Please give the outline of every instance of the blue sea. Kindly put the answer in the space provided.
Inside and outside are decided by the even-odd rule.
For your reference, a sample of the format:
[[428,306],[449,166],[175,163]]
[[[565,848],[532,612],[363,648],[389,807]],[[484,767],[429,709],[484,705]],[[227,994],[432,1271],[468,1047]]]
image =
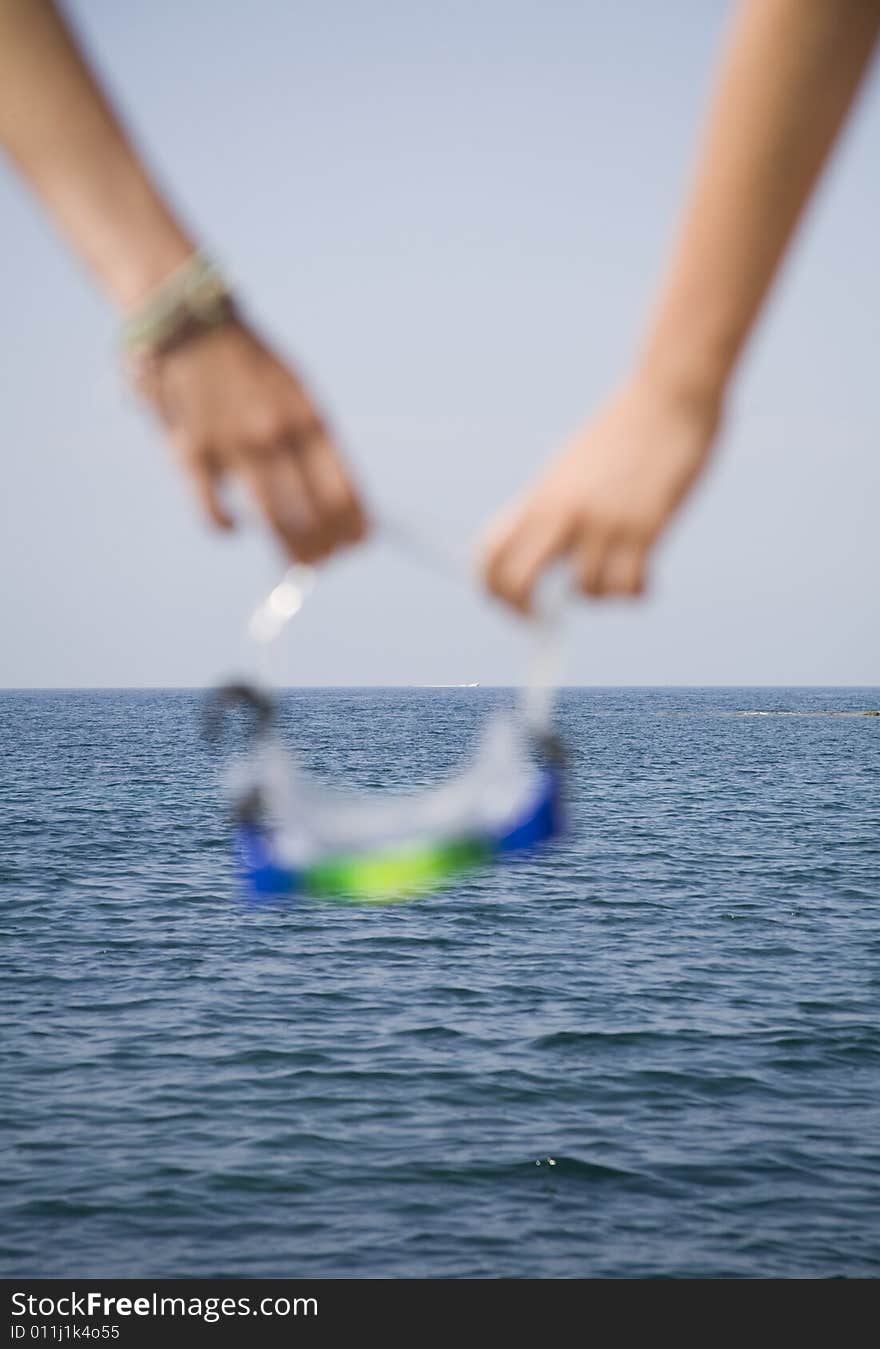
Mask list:
[[[823,1277],[880,1276],[880,717],[838,714],[880,709],[879,689],[567,689],[558,706],[569,762],[569,831],[558,847],[406,905],[359,909],[312,901],[252,907],[237,892],[219,776],[225,750],[202,743],[198,691],[52,691],[0,693],[0,1084],[0,1275],[32,1277],[288,1276],[344,1278]],[[283,734],[316,770],[376,789],[422,786],[460,762],[488,710],[513,695],[492,689],[295,689],[283,695]]]

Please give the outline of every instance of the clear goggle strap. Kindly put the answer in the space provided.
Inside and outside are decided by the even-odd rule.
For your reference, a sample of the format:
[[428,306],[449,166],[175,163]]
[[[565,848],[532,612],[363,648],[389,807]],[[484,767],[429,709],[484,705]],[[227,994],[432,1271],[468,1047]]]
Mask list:
[[[561,619],[565,596],[564,586],[556,583],[560,578],[554,577],[540,589],[532,621],[536,641],[527,668],[527,679],[522,694],[523,715],[529,728],[538,735],[549,730],[553,701],[562,662]],[[273,646],[288,622],[299,612],[318,579],[317,569],[305,564],[295,564],[288,569],[278,584],[269,592],[252,613],[247,626],[248,635],[258,650],[261,679],[271,685],[277,683],[273,671]],[[424,565],[460,581],[469,577],[468,563],[442,544],[431,541],[397,520],[385,518],[377,526],[384,535]]]
[[247,626],[248,636],[257,648],[261,677],[269,686],[277,682],[273,675],[273,652],[274,644],[286,625],[299,611],[317,581],[317,569],[305,564],[295,564],[287,570],[279,583],[269,592],[252,613]]

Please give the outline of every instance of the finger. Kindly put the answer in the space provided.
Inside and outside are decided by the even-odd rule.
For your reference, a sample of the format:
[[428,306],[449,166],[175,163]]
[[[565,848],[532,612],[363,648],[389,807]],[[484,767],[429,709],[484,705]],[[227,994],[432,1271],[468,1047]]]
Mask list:
[[224,504],[221,495],[222,471],[208,459],[194,459],[189,461],[189,467],[199,501],[208,518],[219,528],[228,530],[234,527],[234,519]]
[[287,451],[279,457],[275,473],[275,488],[280,519],[291,550],[298,560],[313,563],[321,560],[328,555],[330,548],[326,530],[323,525],[308,481],[297,458]]
[[605,562],[611,548],[612,540],[599,529],[586,527],[578,546],[574,561],[577,584],[582,593],[594,597],[598,597],[603,594],[602,581]]
[[557,516],[551,517],[528,517],[517,526],[502,540],[488,560],[485,571],[486,582],[492,592],[522,613],[531,613],[534,589],[541,573],[552,560],[562,554],[568,546],[572,527],[569,518]]
[[503,598],[502,585],[507,558],[516,548],[518,539],[528,526],[528,513],[521,510],[515,512],[509,509],[493,521],[483,535],[478,548],[480,574],[487,589],[499,598]]
[[322,555],[321,534],[316,512],[304,477],[294,456],[280,449],[275,453],[247,461],[242,467],[242,474],[255,501],[270,527],[289,556],[299,562],[314,562]]
[[646,560],[643,545],[632,542],[621,542],[609,547],[604,559],[600,580],[600,592],[607,595],[634,596],[643,594],[645,583],[645,568]]
[[366,522],[357,496],[332,444],[324,431],[320,430],[300,441],[295,451],[330,552],[338,546],[359,541],[366,533]]

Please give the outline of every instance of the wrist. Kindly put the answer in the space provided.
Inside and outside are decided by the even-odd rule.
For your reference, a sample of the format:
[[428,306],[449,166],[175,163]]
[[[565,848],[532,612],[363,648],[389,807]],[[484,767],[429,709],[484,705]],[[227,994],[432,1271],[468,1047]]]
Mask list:
[[721,407],[742,346],[744,334],[734,315],[719,312],[718,306],[701,302],[693,294],[674,293],[666,297],[647,333],[636,363],[639,375],[667,398],[695,409]]
[[145,304],[187,261],[196,251],[195,244],[184,236],[172,236],[167,238],[144,241],[134,254],[128,252],[107,258],[104,263],[105,283],[117,305],[124,323]]
[[691,351],[676,349],[674,344],[649,343],[635,365],[635,380],[668,403],[710,418],[717,417],[725,398],[734,363],[712,352],[708,347]]
[[230,286],[220,269],[200,252],[191,252],[188,257],[156,286],[128,315],[121,329],[121,345],[136,383],[142,386],[147,378],[155,373],[162,358],[236,321],[238,312]]

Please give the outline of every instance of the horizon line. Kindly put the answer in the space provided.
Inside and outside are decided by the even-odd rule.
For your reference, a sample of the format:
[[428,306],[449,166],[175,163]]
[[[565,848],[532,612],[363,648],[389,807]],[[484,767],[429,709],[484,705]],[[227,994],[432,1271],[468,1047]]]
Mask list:
[[[880,690],[880,684],[809,682],[805,683],[782,683],[762,681],[751,683],[726,683],[720,682],[698,683],[568,683],[554,686],[558,691],[593,689],[667,689],[688,690],[714,688],[723,689],[841,689]],[[208,692],[223,685],[219,682],[203,684],[131,684],[109,685],[96,684],[22,685],[0,685],[0,693],[125,692]],[[526,683],[498,684],[487,683],[463,684],[406,683],[402,684],[371,682],[372,683],[272,684],[272,688],[280,692],[300,690],[316,691],[378,689],[397,690],[507,690],[527,687]]]

